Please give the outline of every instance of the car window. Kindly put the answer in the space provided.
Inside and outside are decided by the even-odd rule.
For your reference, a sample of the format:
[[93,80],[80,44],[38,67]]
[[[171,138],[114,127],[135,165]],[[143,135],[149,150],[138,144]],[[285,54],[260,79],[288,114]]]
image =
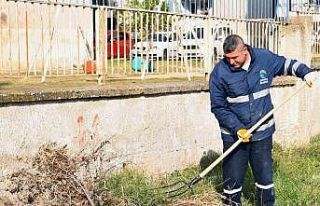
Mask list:
[[119,32],[119,36],[117,33],[115,37],[115,38],[119,40],[119,41],[123,41],[124,40],[129,39],[129,34],[128,34],[124,32]]
[[[111,34],[107,35],[107,42],[111,42],[112,41]],[[114,38],[114,37],[113,36],[113,38]]]
[[126,35],[122,32],[119,32],[119,34],[116,38],[119,40],[125,40],[126,39]]
[[165,34],[159,33],[154,33],[154,34],[147,36],[149,37],[144,40],[147,41],[160,42],[164,42],[167,41],[167,38]]
[[130,39],[130,37],[128,33],[124,32],[120,32],[114,31],[113,33],[112,31],[112,36],[110,32],[107,36],[107,42],[115,41],[119,41],[123,40]]
[[170,36],[169,41],[177,41],[177,34],[176,33],[172,33]]
[[204,28],[196,28],[196,32],[198,40],[199,39],[203,39],[204,37]]
[[188,32],[185,36],[184,34],[185,39],[195,39],[195,38],[192,32]]
[[107,36],[107,42],[110,42],[118,40],[117,39],[117,32],[111,32],[113,33],[110,32]]
[[197,39],[195,38],[199,39],[203,39],[204,37],[204,28],[194,28],[194,32],[190,31],[185,35],[183,36],[187,39]]
[[153,35],[153,41],[163,42],[167,40],[166,36],[164,35],[166,34],[161,34],[157,33]]
[[218,28],[216,32],[215,40],[224,40],[224,38],[232,33],[230,28],[226,27],[221,27],[223,28]]

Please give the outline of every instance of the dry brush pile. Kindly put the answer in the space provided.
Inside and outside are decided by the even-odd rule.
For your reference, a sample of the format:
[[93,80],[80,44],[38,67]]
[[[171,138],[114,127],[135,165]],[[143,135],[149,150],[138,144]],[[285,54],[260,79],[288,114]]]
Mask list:
[[[4,185],[4,188],[0,188],[0,205],[24,206],[26,205],[35,206],[95,206],[110,205],[133,206],[144,205],[142,200],[130,197],[129,191],[122,191],[123,195],[116,194],[117,189],[105,188],[103,184],[109,180],[105,175],[115,168],[108,163],[118,157],[101,154],[102,148],[110,142],[104,141],[97,147],[90,152],[82,152],[74,154],[70,153],[66,146],[59,146],[55,143],[51,143],[41,146],[36,155],[31,159],[29,168],[24,168],[1,180],[0,184]],[[204,191],[197,195],[173,199],[169,200],[156,194],[150,194],[147,198],[160,200],[155,205],[159,205],[184,206],[213,205],[221,205],[219,195],[211,191],[209,192]],[[135,177],[128,176],[121,184],[128,185],[133,184],[134,190],[131,195],[135,196],[138,191],[143,192],[138,182],[130,183]],[[99,163],[96,163],[102,158],[107,163],[107,167],[103,170],[97,170]],[[147,197],[140,196],[142,199]],[[126,189],[121,186],[122,190]],[[145,189],[150,190],[150,188]]]
[[89,155],[75,155],[73,156],[69,154],[66,146],[62,147],[59,147],[54,143],[47,144],[40,147],[38,152],[32,160],[32,166],[27,169],[23,169],[14,173],[4,181],[6,186],[5,190],[6,197],[2,197],[5,205],[51,205],[55,206],[68,205],[87,205],[91,206],[96,205],[107,205],[115,200],[109,196],[111,195],[104,191],[99,191],[98,182],[99,184],[99,176],[84,172],[87,166],[96,160],[98,151],[103,146],[104,142],[94,152]]

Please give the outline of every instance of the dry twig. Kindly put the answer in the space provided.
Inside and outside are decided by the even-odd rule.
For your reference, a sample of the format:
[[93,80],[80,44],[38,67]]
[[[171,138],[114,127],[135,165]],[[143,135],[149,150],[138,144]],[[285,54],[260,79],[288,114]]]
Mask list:
[[97,182],[93,181],[92,174],[85,175],[81,177],[79,174],[82,168],[92,162],[97,158],[98,151],[108,142],[104,141],[95,149],[93,153],[82,157],[76,156],[72,156],[68,153],[67,146],[59,147],[54,143],[47,144],[40,147],[38,152],[32,161],[32,167],[29,169],[24,169],[12,174],[9,179],[11,183],[7,189],[12,195],[11,199],[13,205],[51,205],[55,206],[68,205],[75,205],[90,206],[101,205],[102,201],[106,204],[111,203],[113,200],[108,193],[97,194],[98,188]]

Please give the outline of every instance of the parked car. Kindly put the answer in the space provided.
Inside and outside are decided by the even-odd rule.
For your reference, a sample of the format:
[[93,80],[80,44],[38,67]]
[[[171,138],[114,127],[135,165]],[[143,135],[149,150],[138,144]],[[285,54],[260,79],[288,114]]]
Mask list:
[[204,28],[202,27],[195,27],[190,30],[182,35],[182,38],[180,42],[179,56],[181,57],[194,58],[202,58],[204,57],[205,49],[205,43],[206,45],[205,39]]
[[214,54],[215,59],[220,59],[223,55],[223,43],[225,39],[228,35],[232,34],[232,30],[229,26],[225,25],[216,25],[208,31],[203,27],[195,27],[183,35],[183,39],[181,41],[181,48],[183,48],[179,50],[179,56],[184,56],[188,58],[203,58],[208,51],[208,41],[213,43],[209,43],[209,52]]
[[107,31],[107,57],[109,58],[114,57],[120,57],[120,58],[124,57],[128,57],[130,56],[130,52],[133,47],[135,42],[134,39],[131,38],[129,33],[122,31],[117,30]]
[[176,57],[177,53],[178,44],[177,40],[177,36],[175,32],[154,32],[154,33],[150,35],[146,38],[141,41],[136,43],[131,51],[131,55],[134,56],[148,55],[155,58],[163,58],[163,59]]
[[223,43],[226,37],[234,32],[232,30],[229,26],[219,26],[215,28],[214,28],[213,32],[214,44],[214,57],[217,61],[217,59],[222,59],[224,54],[223,49]]

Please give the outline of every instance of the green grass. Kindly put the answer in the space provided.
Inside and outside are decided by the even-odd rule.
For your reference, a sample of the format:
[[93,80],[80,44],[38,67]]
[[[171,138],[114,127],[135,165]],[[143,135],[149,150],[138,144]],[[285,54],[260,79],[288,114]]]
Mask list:
[[300,147],[292,148],[288,150],[280,152],[281,151],[276,151],[275,156],[276,165],[274,169],[275,177],[275,184],[276,188],[277,202],[281,205],[320,205],[320,199],[320,153],[319,154],[320,147],[320,136],[316,136],[310,143],[307,147]]
[[[166,194],[167,188],[161,188],[161,186],[168,185],[179,180],[187,181],[187,182],[194,178],[199,172],[199,167],[191,167],[184,170],[174,172],[167,177],[155,180],[148,178],[141,173],[134,170],[127,169],[120,173],[112,175],[105,180],[101,185],[102,189],[109,192],[114,199],[114,205],[146,205],[150,206],[167,205],[173,205],[178,202],[181,201],[181,197],[168,198]],[[192,191],[186,193],[183,197],[184,200],[192,199],[192,197],[198,196],[207,193],[208,191],[212,191],[212,185],[209,181],[205,180],[197,184]]]
[[[182,201],[186,202],[190,201],[189,205],[205,205],[204,202],[219,202],[220,197],[217,193],[222,193],[222,175],[221,164],[208,174],[208,176],[194,187],[192,192],[188,193],[181,198],[175,198],[169,199],[163,194],[158,192],[162,190],[153,190],[162,185],[167,185],[178,180],[183,180],[188,182],[196,176],[202,169],[207,167],[218,155],[213,152],[209,152],[201,158],[199,166],[190,167],[183,170],[176,171],[165,177],[157,180],[147,177],[141,173],[131,170],[126,170],[120,173],[109,176],[101,185],[102,189],[110,192],[116,200],[114,205],[125,205],[122,203],[130,203],[136,205],[180,205],[176,202]],[[320,136],[316,136],[308,146],[304,146],[287,149],[283,149],[280,145],[274,143],[273,159],[274,157],[274,179],[276,191],[276,205],[320,205],[320,152]],[[243,187],[243,195],[242,200],[244,206],[249,206],[254,205],[255,199],[255,193],[254,178],[250,170],[248,170]],[[196,204],[192,204],[195,200],[199,200]],[[214,194],[213,198],[207,194]]]
[[140,205],[159,205],[165,202],[164,196],[158,194],[154,194],[153,189],[154,185],[152,181],[148,179],[142,174],[132,170],[126,170],[121,173],[110,176],[101,186],[108,191],[111,191],[111,196],[115,197],[116,201],[115,201],[114,205],[118,205],[124,202],[129,204]]

